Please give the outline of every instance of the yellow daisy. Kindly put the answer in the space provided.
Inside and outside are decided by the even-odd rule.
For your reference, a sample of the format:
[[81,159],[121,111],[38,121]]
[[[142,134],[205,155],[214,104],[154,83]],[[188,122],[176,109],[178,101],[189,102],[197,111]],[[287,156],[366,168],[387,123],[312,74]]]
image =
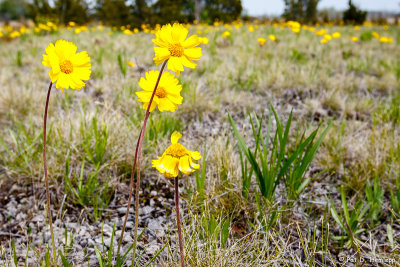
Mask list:
[[82,80],[89,80],[91,72],[90,58],[85,50],[76,54],[77,48],[72,42],[70,42],[63,40],[59,40],[54,43],[56,44],[51,43],[45,48],[46,54],[43,55],[42,65],[51,68],[49,74],[52,83],[56,82],[56,88],[63,90],[69,88],[79,90],[86,85]]
[[191,68],[195,68],[196,64],[192,60],[199,60],[202,55],[202,51],[200,47],[196,47],[201,43],[197,35],[190,36],[187,40],[188,30],[182,25],[174,22],[173,27],[169,24],[163,26],[161,29],[156,32],[156,38],[151,41],[159,47],[154,47],[155,54],[154,61],[158,65],[168,59],[168,69],[175,72],[178,76],[184,69],[183,66]]
[[[179,104],[182,104],[183,97],[180,94],[182,87],[177,79],[169,72],[164,72],[161,77],[157,88],[149,111],[153,111],[156,105],[161,112],[165,111],[169,111],[173,112],[177,109]],[[139,82],[139,86],[143,89],[143,91],[135,92],[139,99],[139,102],[143,103],[143,109],[147,109],[155,85],[159,74],[159,71],[152,70],[152,71],[146,73],[144,78],[142,77]]]
[[263,46],[266,42],[267,40],[264,38],[258,38],[257,41],[259,42],[260,46]]
[[156,168],[163,175],[168,178],[172,178],[177,177],[180,171],[185,174],[188,175],[195,171],[195,169],[199,169],[199,164],[194,163],[193,160],[197,160],[201,158],[200,152],[196,151],[189,151],[181,144],[177,142],[183,135],[175,131],[171,136],[171,144],[165,151],[162,156],[157,159],[152,161],[152,166]]

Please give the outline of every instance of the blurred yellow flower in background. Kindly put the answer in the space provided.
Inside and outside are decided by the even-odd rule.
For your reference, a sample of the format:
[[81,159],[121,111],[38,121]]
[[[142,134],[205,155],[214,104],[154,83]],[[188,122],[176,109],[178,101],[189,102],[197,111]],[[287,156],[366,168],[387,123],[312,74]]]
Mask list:
[[293,33],[299,33],[300,32],[300,28],[298,27],[292,27],[291,29]]
[[131,35],[134,33],[128,29],[125,29],[123,32],[123,34],[127,35]]
[[16,31],[14,31],[10,33],[10,37],[12,38],[16,38],[20,36],[21,35],[20,32]]
[[342,35],[338,32],[334,32],[332,35],[333,38],[340,38],[341,36]]
[[322,29],[317,31],[314,33],[318,36],[319,36],[323,35],[327,33],[327,30],[326,29]]
[[354,42],[357,42],[358,41],[358,37],[354,36],[352,38],[351,36],[351,40]]
[[372,36],[377,39],[379,39],[379,37],[380,37],[378,33],[374,31],[373,33],[372,31]]
[[129,60],[127,64],[131,67],[134,67],[136,65],[132,62],[130,61]]
[[200,43],[206,45],[209,43],[209,39],[206,37],[199,37]]
[[272,41],[276,41],[276,39],[275,35],[271,34],[270,36],[269,34],[269,39]]
[[332,36],[328,34],[325,34],[324,36],[324,40],[325,38],[328,42],[329,41],[332,39]]
[[[180,94],[182,87],[177,79],[170,72],[164,72],[161,77],[157,88],[149,111],[152,112],[157,105],[160,112],[169,111],[173,112],[177,109],[179,104],[182,104],[183,97]],[[146,73],[144,78],[142,77],[139,82],[139,86],[143,89],[143,91],[135,92],[139,99],[139,102],[143,103],[143,109],[147,110],[159,73],[159,71],[152,70]]]
[[76,54],[77,49],[76,45],[71,42],[63,40],[59,40],[54,43],[56,44],[51,43],[45,48],[46,54],[43,54],[43,59],[42,64],[47,67],[51,68],[49,74],[52,83],[56,82],[56,88],[61,90],[69,88],[79,90],[85,86],[84,80],[89,80],[91,72],[90,58],[85,50]]
[[379,41],[382,43],[392,43],[393,42],[393,38],[390,38],[382,36],[382,37],[379,38]]
[[183,135],[175,131],[171,136],[171,144],[165,151],[162,156],[157,159],[152,161],[152,166],[156,168],[163,175],[168,178],[172,178],[177,177],[180,171],[188,176],[190,174],[200,167],[199,165],[193,162],[193,160],[197,160],[201,158],[201,154],[197,151],[189,151],[181,144],[177,142]]
[[187,40],[188,30],[182,24],[174,23],[172,26],[169,24],[162,26],[162,28],[156,32],[156,39],[153,39],[153,43],[159,47],[154,47],[155,55],[154,60],[157,66],[158,65],[168,59],[168,69],[175,72],[178,76],[184,69],[183,66],[191,68],[195,68],[196,64],[192,60],[199,60],[202,55],[202,51],[200,47],[196,47],[201,43],[197,35],[192,35]]
[[225,31],[222,35],[222,37],[226,38],[224,37],[229,37],[231,35],[230,31]]
[[262,47],[266,42],[267,40],[264,38],[258,38],[257,40]]

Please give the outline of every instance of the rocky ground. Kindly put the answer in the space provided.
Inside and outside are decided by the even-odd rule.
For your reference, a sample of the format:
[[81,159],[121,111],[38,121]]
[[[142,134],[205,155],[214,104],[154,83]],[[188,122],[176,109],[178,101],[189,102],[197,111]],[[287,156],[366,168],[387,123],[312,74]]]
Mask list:
[[[94,247],[98,246],[99,250],[105,252],[109,250],[111,243],[113,228],[115,224],[115,234],[112,245],[116,251],[126,210],[126,200],[128,196],[116,190],[111,204],[104,212],[104,219],[100,221],[92,221],[84,210],[74,206],[65,205],[65,196],[60,202],[61,206],[52,206],[53,225],[57,248],[68,252],[70,263],[75,266],[97,266],[98,262]],[[29,266],[37,266],[43,258],[46,247],[51,247],[50,233],[47,221],[45,192],[43,187],[34,187],[27,189],[14,185],[8,190],[2,190],[0,196],[0,241],[3,247],[8,247],[13,239],[20,263],[25,260],[28,243],[30,247],[27,261]],[[174,198],[171,182],[161,178],[158,180],[151,181],[143,180],[141,196],[142,201],[140,209],[139,228],[139,233],[144,232],[139,242],[138,251],[145,251],[141,262],[146,262],[158,252],[168,240],[174,240],[175,227]],[[134,223],[134,209],[132,204],[122,244],[122,252],[126,252],[133,243]],[[167,252],[163,251],[161,257]]]

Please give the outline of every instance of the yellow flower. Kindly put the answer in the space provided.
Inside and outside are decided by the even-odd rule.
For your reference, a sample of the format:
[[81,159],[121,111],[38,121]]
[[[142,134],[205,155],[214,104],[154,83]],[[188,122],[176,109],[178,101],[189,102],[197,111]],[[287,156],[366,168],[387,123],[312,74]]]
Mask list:
[[379,38],[379,41],[382,43],[386,43],[388,40],[388,38],[383,36]]
[[324,38],[320,41],[321,43],[322,44],[326,44],[329,40]]
[[230,31],[225,31],[222,35],[222,37],[226,38],[224,37],[229,37],[231,35]]
[[324,36],[324,40],[325,39],[329,41],[332,39],[332,36],[328,34],[325,34]]
[[276,39],[275,35],[271,34],[270,36],[269,34],[269,38],[271,41],[275,41]]
[[129,61],[128,62],[127,64],[131,67],[134,67],[135,66],[133,62]]
[[49,74],[52,83],[56,82],[56,88],[63,90],[69,88],[79,90],[86,85],[82,80],[89,80],[91,72],[91,68],[90,59],[86,51],[76,53],[77,47],[71,42],[63,40],[59,40],[55,42],[55,46],[52,42],[45,48],[46,54],[43,55],[42,65],[51,68]]
[[319,36],[323,35],[327,33],[327,30],[326,29],[322,29],[317,31],[314,33],[318,36]]
[[250,32],[253,32],[254,30],[254,28],[251,24],[248,28]]
[[175,72],[178,76],[184,69],[183,66],[191,68],[195,68],[196,64],[192,60],[199,60],[202,55],[202,51],[200,47],[197,47],[200,43],[198,36],[194,35],[186,39],[189,31],[182,24],[174,23],[173,26],[169,24],[163,26],[161,29],[156,32],[156,38],[151,41],[159,47],[154,47],[155,55],[154,60],[157,66],[158,65],[168,59],[168,69]]
[[[182,87],[177,79],[169,72],[163,73],[157,88],[149,111],[152,112],[157,105],[160,112],[169,111],[173,112],[177,109],[179,104],[182,104],[183,96],[182,98],[180,94]],[[152,70],[152,71],[146,73],[144,78],[142,77],[139,82],[139,86],[143,89],[143,91],[135,92],[139,99],[139,102],[143,103],[143,109],[147,109],[150,101],[151,96],[159,74],[159,71]]]
[[12,38],[16,38],[20,36],[21,35],[18,31],[14,31],[10,33],[10,37]]
[[341,36],[342,35],[338,32],[334,32],[332,35],[333,38],[340,38]]
[[152,166],[156,168],[163,175],[168,178],[172,178],[177,177],[180,171],[185,174],[188,175],[195,171],[195,169],[199,169],[199,165],[193,162],[193,160],[197,160],[201,158],[201,154],[197,151],[189,151],[181,144],[177,142],[182,136],[181,134],[175,131],[171,136],[171,144],[165,151],[162,156],[157,159],[152,161]]
[[257,40],[262,47],[266,42],[267,40],[264,38],[258,38]]
[[300,27],[292,27],[291,29],[293,33],[299,33],[300,31]]
[[374,31],[373,33],[372,31],[372,36],[377,39],[379,39],[379,37],[380,37],[378,33]]
[[123,32],[123,34],[127,35],[131,35],[134,33],[128,29],[125,29]]
[[199,37],[200,43],[206,45],[209,43],[209,39],[206,37]]
[[351,37],[351,38],[353,42],[357,42],[358,41],[358,37],[355,36]]

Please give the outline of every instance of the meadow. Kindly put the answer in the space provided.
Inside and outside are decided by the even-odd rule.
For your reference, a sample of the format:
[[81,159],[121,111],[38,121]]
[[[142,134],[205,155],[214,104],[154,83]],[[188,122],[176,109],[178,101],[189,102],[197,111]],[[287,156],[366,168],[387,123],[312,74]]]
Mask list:
[[[337,26],[333,25],[302,26],[295,22],[242,24],[187,25],[191,33],[206,38],[201,45],[203,54],[195,69],[185,69],[185,73],[177,77],[182,85],[183,102],[175,112],[152,112],[145,135],[142,155],[139,228],[140,235],[137,254],[137,266],[176,266],[180,263],[175,222],[173,181],[162,176],[150,164],[170,145],[170,136],[175,130],[183,133],[182,144],[201,153],[200,168],[196,173],[180,179],[180,187],[185,259],[188,266],[355,266],[357,261],[370,266],[398,266],[400,262],[400,81],[400,27],[396,25]],[[54,90],[49,106],[47,141],[47,156],[55,236],[60,266],[114,266],[117,246],[129,192],[129,182],[135,147],[145,113],[137,99],[139,79],[148,71],[161,69],[154,64],[154,29],[147,27],[139,30],[98,26],[91,27],[44,25],[13,34],[0,33],[0,260],[2,266],[51,266],[49,252],[51,240],[46,219],[46,199],[43,174],[42,149],[44,104],[49,83],[48,70],[41,63],[47,44],[62,39],[75,43],[79,51],[86,50],[91,59],[92,71],[90,79],[82,90]],[[132,248],[134,211],[132,207],[121,249],[124,254]]]

